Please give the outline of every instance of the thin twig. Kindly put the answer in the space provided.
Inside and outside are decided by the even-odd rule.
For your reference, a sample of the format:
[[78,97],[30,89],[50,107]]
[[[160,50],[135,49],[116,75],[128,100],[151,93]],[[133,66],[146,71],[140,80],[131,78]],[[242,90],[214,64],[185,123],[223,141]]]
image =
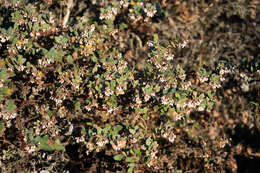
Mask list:
[[73,0],[68,0],[67,4],[67,8],[66,15],[64,17],[63,22],[63,26],[66,26],[69,19],[70,13],[73,6],[74,5]]

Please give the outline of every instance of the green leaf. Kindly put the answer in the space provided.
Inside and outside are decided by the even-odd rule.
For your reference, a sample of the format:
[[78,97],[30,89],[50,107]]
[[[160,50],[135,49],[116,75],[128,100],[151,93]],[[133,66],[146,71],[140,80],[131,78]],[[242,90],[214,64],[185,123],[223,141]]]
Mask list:
[[27,59],[23,58],[20,54],[18,57],[18,64],[23,64],[26,60]]
[[120,131],[123,129],[123,126],[119,125],[115,125],[117,126],[114,126],[114,132],[118,133]]
[[130,157],[126,157],[126,162],[133,162],[132,158]]
[[152,141],[153,140],[149,137],[146,141],[146,145],[149,146],[151,145]]
[[93,68],[92,73],[94,73],[98,71],[98,66],[97,65],[93,67],[95,68]]
[[76,109],[76,110],[80,111],[81,109],[81,105],[79,101],[75,101],[74,104],[74,105]]
[[205,97],[204,93],[203,93],[199,95],[199,99],[203,99]]
[[107,123],[105,124],[107,125],[105,125],[108,130],[112,129],[111,128],[111,125]]
[[139,161],[141,157],[141,153],[140,149],[134,149],[134,153],[136,157],[137,161]]
[[121,30],[126,29],[128,27],[125,23],[121,23],[119,27],[120,29]]
[[97,61],[98,63],[98,58],[97,57],[93,55],[91,58],[92,61],[96,63]]
[[38,31],[40,28],[38,23],[34,23],[33,27],[33,31]]
[[124,155],[120,154],[115,155],[113,158],[115,159],[113,160],[120,161],[124,158]]
[[157,42],[159,39],[158,34],[154,34],[153,39],[154,42]]
[[259,102],[250,101],[252,102],[249,102],[257,107],[259,106]]
[[11,113],[16,113],[16,106],[13,100],[7,100],[6,104],[7,108],[6,106],[5,110]]
[[7,74],[7,70],[8,69],[5,68],[1,69],[0,74],[0,79],[5,79]]
[[41,143],[41,149],[45,150],[46,151],[52,151],[54,149],[52,147],[45,143]]
[[4,122],[0,122],[0,135],[1,137],[4,132],[5,130],[5,123]]
[[67,59],[67,61],[69,64],[73,64],[74,62],[74,61],[71,55],[68,55],[66,59]]
[[62,36],[58,36],[60,37],[55,37],[55,42],[60,43],[58,44],[63,44],[67,43],[68,39]]
[[48,143],[48,137],[49,136],[45,135],[43,137],[39,139],[41,149],[48,151],[52,151],[53,149]]
[[128,164],[129,167],[127,172],[130,173],[132,173],[135,166],[135,163],[132,163]]
[[53,147],[54,149],[59,150],[57,151],[63,150],[66,148],[61,144],[59,139],[56,139],[54,144]]
[[129,129],[129,131],[131,134],[135,134],[136,131],[133,129]]

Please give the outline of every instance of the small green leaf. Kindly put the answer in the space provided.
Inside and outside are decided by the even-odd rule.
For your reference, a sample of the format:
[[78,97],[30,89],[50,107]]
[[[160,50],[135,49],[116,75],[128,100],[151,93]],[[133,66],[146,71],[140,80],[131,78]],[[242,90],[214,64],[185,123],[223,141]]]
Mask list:
[[129,167],[127,172],[130,173],[132,173],[135,166],[135,163],[131,163],[127,165],[129,166],[127,167]]
[[93,55],[91,58],[92,61],[96,63],[97,61],[98,63],[98,58],[97,57]]
[[45,150],[46,151],[52,151],[54,149],[52,147],[45,143],[41,143],[41,149]]
[[23,64],[26,60],[27,59],[23,58],[20,54],[18,57],[18,64]]
[[199,99],[203,99],[205,97],[204,93],[203,93],[199,95]]
[[114,131],[117,133],[123,129],[123,126],[119,125],[117,125],[114,127]]
[[2,136],[2,135],[5,130],[5,123],[4,122],[0,122],[0,136]]
[[98,71],[98,66],[94,66],[93,71],[92,69],[92,73],[94,73]]
[[132,158],[130,157],[126,157],[126,162],[133,162]]
[[259,102],[250,101],[252,102],[249,102],[257,107],[259,106]]
[[115,159],[113,160],[120,161],[124,158],[124,155],[120,154],[115,155],[113,158]]
[[66,148],[61,144],[59,139],[56,139],[54,144],[53,147],[54,149],[59,150],[57,151],[63,150]]
[[136,131],[133,129],[129,129],[129,131],[131,134],[135,134]]
[[107,130],[110,130],[111,129],[111,125],[107,123],[106,122],[106,126],[105,124]]
[[146,145],[149,146],[151,145],[152,139],[149,137],[146,141]]
[[153,39],[154,42],[157,42],[159,39],[158,34],[154,34]]
[[74,61],[71,55],[68,55],[67,57],[67,61],[69,64],[73,64],[74,62]]
[[[6,106],[6,111],[7,111],[11,113],[15,113],[16,111],[16,106],[13,100],[7,100],[6,104],[7,108]],[[9,88],[8,91],[9,93]]]
[[76,110],[80,111],[81,109],[81,105],[79,101],[75,101],[74,104],[74,105],[76,109]]
[[43,137],[39,139],[41,149],[48,151],[52,151],[53,149],[50,145],[49,147],[48,141],[48,137],[49,136],[45,135]]

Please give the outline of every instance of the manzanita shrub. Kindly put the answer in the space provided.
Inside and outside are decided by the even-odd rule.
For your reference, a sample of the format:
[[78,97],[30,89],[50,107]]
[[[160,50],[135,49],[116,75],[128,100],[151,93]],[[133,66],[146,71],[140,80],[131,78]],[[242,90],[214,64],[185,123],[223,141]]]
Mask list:
[[[234,66],[229,66],[223,61],[217,64],[215,69],[201,68],[190,77],[180,65],[176,64],[174,53],[188,44],[188,40],[178,41],[160,42],[160,36],[154,34],[152,39],[146,43],[148,48],[147,59],[143,69],[139,70],[127,61],[120,49],[118,35],[128,27],[129,22],[151,22],[152,16],[165,17],[165,12],[160,8],[160,4],[146,1],[112,0],[102,6],[98,19],[94,17],[87,11],[81,16],[70,17],[67,26],[62,26],[60,15],[48,9],[51,5],[43,2],[24,0],[1,1],[0,8],[0,97],[0,133],[2,141],[9,142],[5,135],[6,129],[15,127],[19,133],[15,148],[21,155],[36,155],[40,150],[64,152],[66,145],[78,143],[84,148],[87,154],[109,150],[115,161],[125,162],[128,172],[133,172],[137,164],[145,164],[149,167],[158,168],[157,163],[159,148],[158,139],[162,137],[172,143],[178,138],[174,132],[174,126],[184,126],[192,111],[209,112],[214,108],[215,93],[225,79],[225,75],[230,74],[234,71]],[[155,115],[168,117],[167,121],[152,129],[150,123]],[[125,14],[125,23],[115,24],[116,17]],[[80,128],[80,135],[73,137],[76,127]],[[55,1],[56,5],[64,3],[66,8],[66,1]],[[1,157],[1,162],[5,162],[9,157]],[[72,124],[76,120],[84,122],[80,124]],[[1,154],[6,153],[6,149],[2,149]],[[8,169],[2,165],[2,170]]]

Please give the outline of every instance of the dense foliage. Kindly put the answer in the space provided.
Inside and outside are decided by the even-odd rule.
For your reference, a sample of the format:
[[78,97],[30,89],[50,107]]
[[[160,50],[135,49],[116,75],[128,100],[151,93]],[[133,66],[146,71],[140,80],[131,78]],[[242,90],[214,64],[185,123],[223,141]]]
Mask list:
[[[243,90],[248,91],[250,82],[259,71],[257,60],[250,67],[250,74],[240,73],[241,66],[237,66],[230,61],[221,60],[215,61],[214,67],[196,65],[196,71],[187,73],[181,65],[176,60],[176,53],[188,45],[190,41],[182,38],[165,41],[160,41],[160,34],[156,33],[143,38],[133,33],[128,33],[134,41],[133,45],[143,47],[145,54],[140,68],[130,62],[127,58],[127,51],[124,45],[131,39],[122,41],[122,33],[126,33],[133,25],[150,24],[155,21],[167,20],[167,12],[161,3],[152,1],[135,1],[121,0],[105,1],[99,4],[101,8],[96,17],[87,11],[80,15],[76,16],[71,15],[67,22],[64,22],[66,14],[70,14],[73,6],[66,4],[73,1],[44,1],[14,0],[1,3],[0,8],[0,111],[0,124],[1,154],[0,163],[2,171],[13,172],[14,169],[26,172],[48,169],[53,171],[70,170],[74,167],[67,168],[68,163],[72,163],[70,153],[80,160],[91,158],[89,162],[93,163],[100,153],[108,157],[109,161],[115,171],[147,169],[181,171],[170,161],[172,156],[167,154],[174,147],[176,140],[181,141],[180,129],[186,129],[188,133],[192,133],[198,122],[190,117],[195,111],[205,115],[211,113],[215,107],[217,100],[216,94],[227,81],[226,79],[239,73],[239,79]],[[206,163],[210,158],[206,152],[201,151]],[[222,147],[229,143],[228,139],[224,137]],[[89,166],[80,165],[81,169],[86,171]],[[198,135],[193,135],[202,143],[203,139]],[[27,158],[22,163],[16,158]],[[163,160],[168,162],[165,167]],[[11,166],[18,163],[18,167]],[[258,102],[253,103],[258,106]]]

